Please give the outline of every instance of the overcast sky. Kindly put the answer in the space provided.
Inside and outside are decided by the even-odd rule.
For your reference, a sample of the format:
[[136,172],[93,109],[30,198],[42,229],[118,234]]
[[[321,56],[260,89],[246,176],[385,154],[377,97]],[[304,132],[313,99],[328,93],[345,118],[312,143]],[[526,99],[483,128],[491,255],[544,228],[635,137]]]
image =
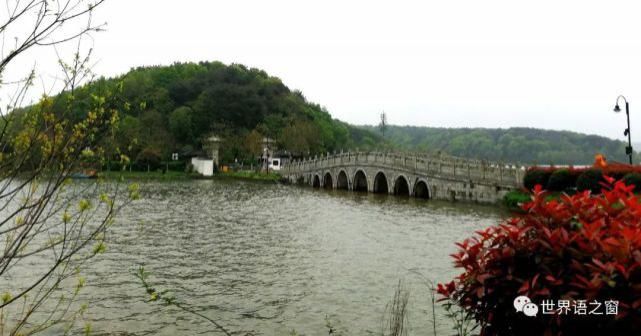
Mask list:
[[[624,94],[631,103],[632,134],[641,141],[641,6],[638,1],[414,1],[287,1],[243,0],[223,1],[201,0],[109,0],[96,14],[96,21],[108,21],[108,31],[94,35],[95,72],[108,77],[124,73],[132,67],[143,65],[164,65],[176,62],[215,60],[260,68],[281,79],[292,89],[300,89],[308,99],[326,107],[334,117],[355,124],[375,124],[380,112],[385,111],[391,124],[454,127],[497,127],[526,126],[551,129],[564,129],[624,139],[625,115],[612,113],[617,94]],[[41,72],[54,71],[45,64],[39,65]]]

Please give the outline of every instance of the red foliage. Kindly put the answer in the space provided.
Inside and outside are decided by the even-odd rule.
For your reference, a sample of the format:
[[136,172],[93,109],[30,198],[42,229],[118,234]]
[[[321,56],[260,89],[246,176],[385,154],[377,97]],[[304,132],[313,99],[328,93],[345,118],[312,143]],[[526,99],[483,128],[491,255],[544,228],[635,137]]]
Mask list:
[[[476,232],[475,236],[458,243],[459,251],[452,255],[456,267],[464,271],[449,284],[438,284],[438,291],[445,299],[458,303],[480,323],[483,335],[589,335],[610,332],[617,335],[641,335],[641,204],[630,187],[606,177],[609,184],[601,195],[592,195],[587,191],[570,196],[564,195],[558,200],[546,200],[546,195],[538,185],[530,202],[521,206],[525,212],[498,225]],[[518,295],[527,295],[535,304],[546,300],[601,300],[619,300],[618,316],[539,315],[530,318],[514,310],[513,301]]]

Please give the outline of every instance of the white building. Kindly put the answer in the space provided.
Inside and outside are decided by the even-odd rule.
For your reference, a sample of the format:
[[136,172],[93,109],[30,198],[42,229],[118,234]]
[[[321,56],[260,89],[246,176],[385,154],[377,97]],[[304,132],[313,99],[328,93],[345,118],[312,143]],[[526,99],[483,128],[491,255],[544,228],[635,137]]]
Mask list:
[[194,157],[191,159],[191,163],[195,172],[197,172],[204,176],[213,176],[214,168],[214,160],[212,159]]
[[282,163],[281,158],[277,157],[276,157],[268,159],[270,160],[269,165],[269,170],[272,171],[278,171],[281,169]]

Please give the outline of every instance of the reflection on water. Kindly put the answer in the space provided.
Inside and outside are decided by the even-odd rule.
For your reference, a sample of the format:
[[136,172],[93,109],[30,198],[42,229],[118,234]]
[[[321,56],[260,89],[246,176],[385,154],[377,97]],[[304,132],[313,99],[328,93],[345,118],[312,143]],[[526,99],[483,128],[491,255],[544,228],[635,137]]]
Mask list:
[[88,320],[92,322],[94,334],[125,335],[193,335],[211,332],[212,326],[205,321],[177,310],[143,302],[148,298],[132,274],[138,265],[144,265],[152,275],[151,280],[160,289],[172,289],[176,297],[192,305],[232,330],[253,331],[257,335],[286,335],[293,329],[308,335],[325,334],[325,316],[329,317],[337,326],[348,329],[352,335],[379,334],[384,307],[392,297],[397,281],[402,278],[410,289],[410,323],[412,329],[428,329],[428,293],[416,272],[436,281],[445,281],[455,274],[448,255],[456,250],[453,243],[469,235],[475,230],[496,223],[504,214],[490,207],[449,203],[334,191],[324,191],[281,185],[236,181],[204,180],[166,183],[148,183],[141,186],[142,198],[124,211],[110,233],[108,250],[89,270],[87,287],[83,292],[83,299],[89,302]]

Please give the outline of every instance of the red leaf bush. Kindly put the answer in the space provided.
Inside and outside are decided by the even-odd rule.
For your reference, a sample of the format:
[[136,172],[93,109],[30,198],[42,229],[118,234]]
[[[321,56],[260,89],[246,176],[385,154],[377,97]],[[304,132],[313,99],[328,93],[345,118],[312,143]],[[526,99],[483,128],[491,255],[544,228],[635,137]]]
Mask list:
[[[437,285],[442,299],[459,305],[479,323],[482,335],[605,335],[641,335],[641,204],[632,191],[633,187],[606,177],[607,183],[599,196],[586,191],[570,196],[563,194],[559,200],[546,200],[546,193],[537,185],[530,201],[522,206],[524,213],[495,226],[476,232],[475,236],[458,243],[459,251],[452,255],[456,267],[464,271],[451,282]],[[579,300],[598,301],[619,300],[618,315],[543,315],[540,310],[536,317],[528,317],[514,309],[513,300],[520,295],[528,296],[536,305],[545,300]]]

